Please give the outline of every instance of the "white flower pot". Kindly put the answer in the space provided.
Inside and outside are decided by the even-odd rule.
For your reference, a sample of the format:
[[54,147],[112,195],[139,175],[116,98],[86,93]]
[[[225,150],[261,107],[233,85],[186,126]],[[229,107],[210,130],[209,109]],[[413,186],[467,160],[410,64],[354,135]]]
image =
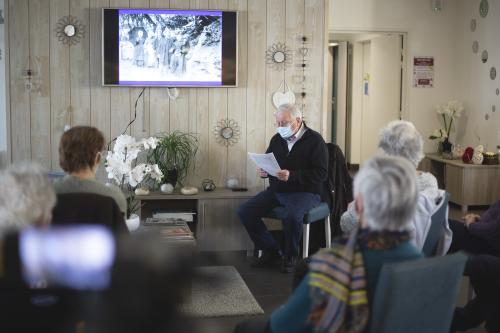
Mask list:
[[140,225],[140,219],[138,215],[134,214],[132,214],[129,219],[126,219],[126,224],[129,230],[130,231],[134,231],[138,229]]

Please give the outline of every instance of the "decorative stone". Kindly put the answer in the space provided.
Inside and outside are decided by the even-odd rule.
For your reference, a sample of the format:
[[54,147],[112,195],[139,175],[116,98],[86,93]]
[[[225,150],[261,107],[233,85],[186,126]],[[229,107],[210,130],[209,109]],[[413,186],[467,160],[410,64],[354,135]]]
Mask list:
[[160,187],[161,192],[164,193],[169,194],[173,193],[174,189],[173,185],[169,183],[165,183],[167,184],[162,184]]
[[239,186],[239,182],[237,178],[231,177],[229,178],[228,178],[226,183],[226,187],[231,189],[233,188],[237,188]]
[[198,189],[195,187],[184,187],[180,190],[183,195],[194,195],[198,193]]
[[145,188],[136,188],[138,189],[134,189],[136,190],[134,191],[136,195],[148,195],[149,193],[149,189]]

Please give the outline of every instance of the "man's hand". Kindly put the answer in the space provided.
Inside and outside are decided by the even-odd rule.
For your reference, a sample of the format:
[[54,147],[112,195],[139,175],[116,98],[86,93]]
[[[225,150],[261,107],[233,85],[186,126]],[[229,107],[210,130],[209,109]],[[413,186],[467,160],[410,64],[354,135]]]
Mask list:
[[266,172],[262,169],[261,168],[257,168],[257,172],[261,178],[267,178],[268,176],[267,172]]
[[290,173],[288,170],[284,169],[277,172],[277,178],[280,180],[285,182],[288,181]]
[[463,217],[463,218],[467,227],[468,227],[473,223],[477,222],[479,220],[480,216],[476,214],[468,214]]

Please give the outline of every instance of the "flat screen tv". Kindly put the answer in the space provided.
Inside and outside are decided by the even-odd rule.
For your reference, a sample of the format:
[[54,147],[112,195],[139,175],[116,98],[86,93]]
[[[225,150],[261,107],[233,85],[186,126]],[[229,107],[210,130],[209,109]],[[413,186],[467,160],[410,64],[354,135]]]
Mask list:
[[103,85],[128,86],[206,87],[237,86],[237,11],[138,9],[125,8],[121,9],[103,8]]

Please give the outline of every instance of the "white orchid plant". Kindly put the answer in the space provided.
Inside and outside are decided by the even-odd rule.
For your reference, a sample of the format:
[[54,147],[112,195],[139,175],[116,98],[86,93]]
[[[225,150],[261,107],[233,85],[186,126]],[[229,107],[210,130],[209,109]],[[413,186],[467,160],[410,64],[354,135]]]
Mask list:
[[438,105],[436,108],[437,113],[442,116],[444,128],[436,129],[429,137],[429,139],[443,141],[449,138],[450,134],[452,128],[453,120],[462,116],[465,110],[462,102],[457,100],[451,100],[447,103]]
[[112,180],[122,188],[134,189],[147,179],[151,179],[158,183],[162,180],[163,175],[157,164],[148,164],[144,163],[136,164],[136,159],[141,151],[145,150],[156,149],[159,139],[152,137],[138,141],[134,138],[128,135],[120,135],[117,139],[112,151],[108,152],[106,160],[106,170],[108,174],[108,178]]

